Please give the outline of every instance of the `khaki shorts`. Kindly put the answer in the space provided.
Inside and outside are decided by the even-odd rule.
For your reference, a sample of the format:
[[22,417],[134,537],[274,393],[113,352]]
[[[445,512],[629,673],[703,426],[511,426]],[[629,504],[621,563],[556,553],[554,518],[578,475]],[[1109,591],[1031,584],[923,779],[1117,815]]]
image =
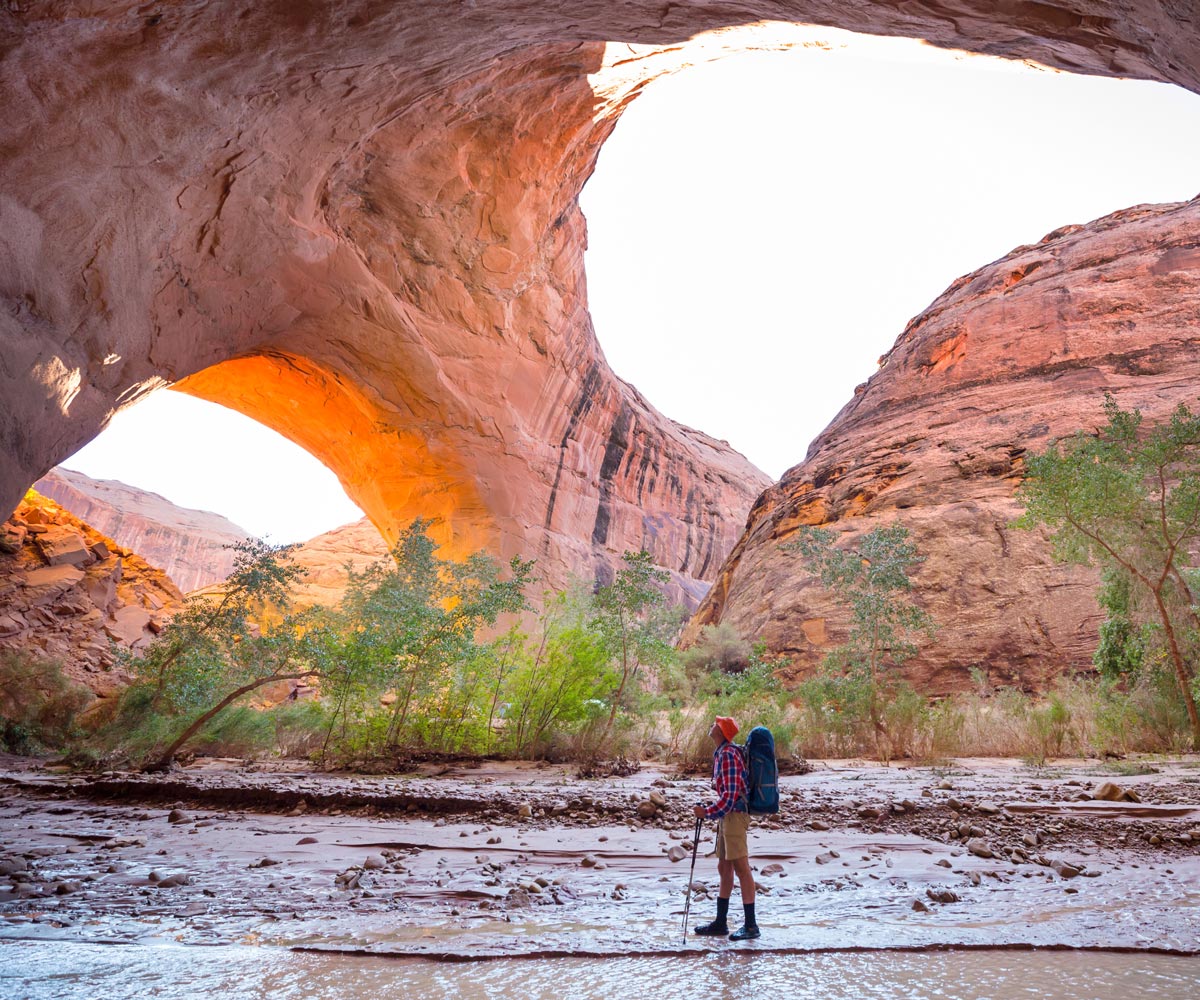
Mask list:
[[730,812],[719,820],[716,839],[717,855],[719,861],[734,861],[748,857],[747,831],[750,825],[750,816],[744,812]]

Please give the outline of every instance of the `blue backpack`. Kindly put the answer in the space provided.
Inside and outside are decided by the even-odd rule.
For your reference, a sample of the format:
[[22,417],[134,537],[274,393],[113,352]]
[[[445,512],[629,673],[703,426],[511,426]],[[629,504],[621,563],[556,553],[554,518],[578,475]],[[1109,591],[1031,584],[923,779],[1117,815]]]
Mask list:
[[751,730],[742,750],[748,773],[748,786],[746,798],[746,811],[751,815],[771,815],[779,813],[778,775],[773,736],[766,727],[758,726]]

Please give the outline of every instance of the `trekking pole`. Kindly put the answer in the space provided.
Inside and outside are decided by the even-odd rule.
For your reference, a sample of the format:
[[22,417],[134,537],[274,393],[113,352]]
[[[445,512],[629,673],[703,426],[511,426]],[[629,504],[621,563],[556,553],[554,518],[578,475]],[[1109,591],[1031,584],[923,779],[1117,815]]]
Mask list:
[[698,817],[695,820],[691,866],[688,883],[686,889],[685,909],[683,919],[683,938],[685,945],[687,941],[687,928],[689,916],[692,886],[698,850],[698,844],[702,828],[702,819]]

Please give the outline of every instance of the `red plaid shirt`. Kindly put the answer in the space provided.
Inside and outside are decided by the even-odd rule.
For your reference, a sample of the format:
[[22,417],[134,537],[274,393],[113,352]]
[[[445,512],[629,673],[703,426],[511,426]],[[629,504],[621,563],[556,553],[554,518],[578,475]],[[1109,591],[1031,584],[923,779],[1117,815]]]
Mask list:
[[746,796],[748,777],[745,763],[741,749],[733,743],[727,741],[715,750],[714,755],[712,784],[719,797],[715,805],[705,806],[705,817],[717,820],[732,811],[745,811],[744,805],[739,808],[738,801]]

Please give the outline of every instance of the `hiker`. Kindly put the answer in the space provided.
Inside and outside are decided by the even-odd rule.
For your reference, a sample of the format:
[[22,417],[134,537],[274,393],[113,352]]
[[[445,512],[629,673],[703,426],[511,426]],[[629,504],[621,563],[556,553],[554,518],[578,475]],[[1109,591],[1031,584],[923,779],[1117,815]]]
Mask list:
[[[693,812],[698,819],[718,819],[716,845],[720,883],[716,919],[710,923],[695,927],[695,934],[706,936],[729,935],[730,940],[738,941],[758,938],[760,934],[755,915],[755,883],[750,866],[747,837],[750,818],[747,811],[748,773],[741,748],[732,742],[739,729],[733,719],[728,717],[717,717],[708,734],[714,743],[713,786],[719,798],[713,805],[696,804]],[[739,884],[744,912],[744,926],[729,934],[727,916],[735,873]]]

